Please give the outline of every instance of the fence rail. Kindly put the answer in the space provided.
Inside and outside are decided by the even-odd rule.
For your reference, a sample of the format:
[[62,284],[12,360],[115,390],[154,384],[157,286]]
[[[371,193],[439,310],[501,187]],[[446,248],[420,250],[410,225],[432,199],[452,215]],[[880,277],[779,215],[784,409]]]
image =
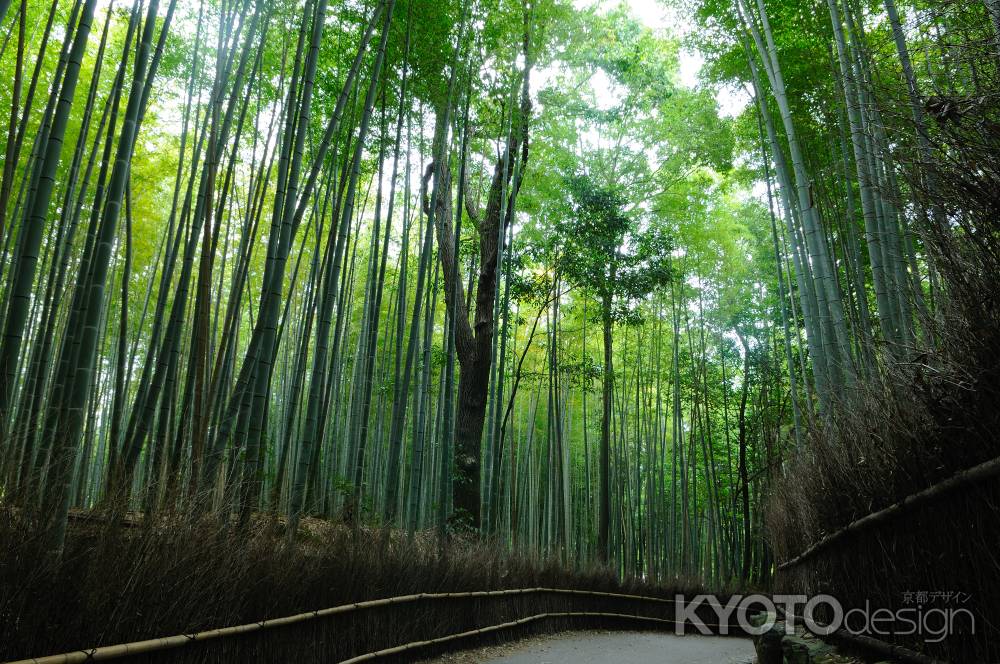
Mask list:
[[[950,664],[946,661],[935,659],[928,655],[911,650],[907,648],[862,634],[855,634],[842,628],[831,634],[822,638],[827,641],[838,641],[846,643],[853,648],[873,657],[889,657],[902,664]],[[789,615],[797,622],[801,624],[805,622],[802,616],[779,609],[779,613],[786,619]]]
[[922,505],[933,502],[939,498],[955,490],[973,485],[1000,475],[1000,456],[958,473],[921,491],[910,495],[884,509],[871,513],[824,537],[808,547],[798,555],[778,565],[778,570],[786,570],[798,565],[847,536],[893,519],[910,510]]

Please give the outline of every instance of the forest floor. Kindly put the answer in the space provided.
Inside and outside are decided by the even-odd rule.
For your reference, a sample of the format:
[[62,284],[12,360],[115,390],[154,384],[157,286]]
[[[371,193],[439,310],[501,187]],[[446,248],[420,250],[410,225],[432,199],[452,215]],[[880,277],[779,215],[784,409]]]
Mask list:
[[754,661],[754,648],[751,640],[743,638],[690,635],[680,636],[669,633],[648,631],[569,631],[556,634],[540,635],[509,643],[441,655],[432,659],[424,660],[424,664],[603,664],[609,662],[620,664],[748,664]]

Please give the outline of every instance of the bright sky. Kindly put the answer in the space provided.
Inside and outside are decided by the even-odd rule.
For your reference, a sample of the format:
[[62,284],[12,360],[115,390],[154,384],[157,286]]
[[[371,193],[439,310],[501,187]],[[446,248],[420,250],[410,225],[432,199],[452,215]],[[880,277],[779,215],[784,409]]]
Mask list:
[[[654,30],[668,30],[676,36],[682,38],[693,28],[686,16],[659,0],[575,0],[575,5],[579,8],[597,7],[610,8],[622,3],[626,5],[630,11],[641,23]],[[698,82],[698,74],[705,60],[699,52],[686,48],[682,48],[679,59],[681,84],[693,88]],[[723,116],[734,116],[740,113],[750,100],[742,90],[722,89],[717,91],[716,98]],[[595,81],[595,89],[600,97],[603,90],[608,90],[606,86],[596,85],[600,81]],[[608,100],[608,107],[614,103]]]

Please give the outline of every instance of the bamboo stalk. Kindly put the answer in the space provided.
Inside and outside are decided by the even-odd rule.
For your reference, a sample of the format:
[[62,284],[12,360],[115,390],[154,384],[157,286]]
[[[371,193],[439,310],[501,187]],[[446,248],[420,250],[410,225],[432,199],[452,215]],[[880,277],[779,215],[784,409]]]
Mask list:
[[788,569],[801,563],[848,535],[888,521],[909,510],[933,501],[950,492],[1000,475],[1000,456],[958,473],[917,493],[912,494],[881,510],[869,514],[850,523],[845,527],[826,536],[807,548],[797,556],[779,565],[778,570]]

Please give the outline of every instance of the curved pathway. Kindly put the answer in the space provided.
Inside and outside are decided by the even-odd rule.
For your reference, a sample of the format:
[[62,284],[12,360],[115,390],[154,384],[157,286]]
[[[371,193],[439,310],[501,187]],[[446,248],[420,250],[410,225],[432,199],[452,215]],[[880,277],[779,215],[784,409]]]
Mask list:
[[752,642],[745,638],[692,635],[679,636],[669,633],[646,631],[575,631],[535,637],[510,644],[451,654],[432,661],[447,662],[505,664],[752,664],[755,654]]

